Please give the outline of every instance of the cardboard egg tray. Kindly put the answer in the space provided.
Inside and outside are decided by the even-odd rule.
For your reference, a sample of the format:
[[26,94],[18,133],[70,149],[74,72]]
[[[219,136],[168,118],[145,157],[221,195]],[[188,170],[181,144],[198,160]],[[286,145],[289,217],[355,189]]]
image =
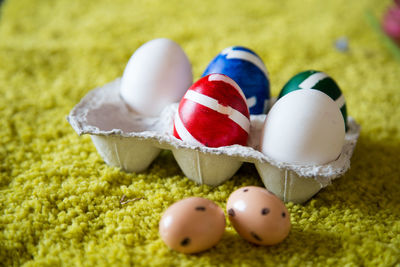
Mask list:
[[172,104],[164,109],[159,117],[151,118],[145,118],[137,114],[128,107],[119,95],[120,79],[116,80],[100,88],[95,89],[90,92],[73,108],[68,117],[68,121],[79,135],[89,134],[98,152],[108,165],[116,166],[127,172],[140,172],[146,170],[163,148],[172,151],[173,155],[184,174],[190,179],[199,184],[218,185],[231,178],[244,162],[254,163],[266,188],[286,202],[302,203],[309,199],[322,188],[330,184],[332,180],[344,174],[350,168],[350,159],[356,144],[361,127],[352,118],[348,116],[348,129],[341,155],[334,161],[324,165],[314,166],[294,165],[275,161],[258,151],[260,143],[262,129],[266,115],[251,115],[251,125],[248,146],[237,145],[215,148],[192,146],[178,139],[173,136],[173,120],[178,108],[178,103]]

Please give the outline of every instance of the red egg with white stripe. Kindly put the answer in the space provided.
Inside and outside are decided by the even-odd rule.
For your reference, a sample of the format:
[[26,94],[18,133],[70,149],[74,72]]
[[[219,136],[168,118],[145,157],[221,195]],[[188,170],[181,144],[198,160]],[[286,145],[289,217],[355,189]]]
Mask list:
[[212,147],[216,147],[227,146],[237,144],[246,146],[250,128],[249,111],[244,94],[236,82],[227,76],[222,74],[211,74],[202,78],[192,85],[181,100],[178,111],[175,117],[174,126],[174,136],[192,145]]

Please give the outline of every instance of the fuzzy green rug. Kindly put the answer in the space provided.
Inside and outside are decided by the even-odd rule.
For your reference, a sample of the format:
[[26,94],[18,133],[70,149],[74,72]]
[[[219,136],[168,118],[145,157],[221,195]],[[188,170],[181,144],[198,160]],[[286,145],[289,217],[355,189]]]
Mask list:
[[[385,47],[367,22],[365,12],[370,10],[379,17],[390,1],[319,1],[315,0],[297,1],[214,1],[149,0],[143,1],[115,0],[80,1],[76,0],[7,0],[2,4],[0,19],[0,265],[9,266],[130,266],[209,266],[317,265],[324,266],[391,266],[400,265],[400,64]],[[202,196],[217,202],[223,209],[230,192],[244,185],[262,185],[254,166],[246,163],[231,180],[218,187],[198,186],[184,177],[170,152],[163,152],[144,174],[125,173],[104,164],[88,136],[78,137],[65,118],[76,103],[90,90],[120,77],[131,54],[143,43],[156,37],[167,37],[179,43],[187,53],[193,65],[194,75],[197,80],[208,63],[219,51],[228,46],[239,45],[250,47],[262,57],[270,73],[273,97],[277,94],[286,81],[299,71],[313,69],[325,71],[337,80],[345,95],[349,114],[361,124],[362,130],[353,158],[350,171],[303,205],[288,204],[293,226],[289,237],[279,245],[271,247],[258,247],[246,242],[237,235],[229,223],[222,241],[214,248],[198,255],[185,255],[169,250],[158,236],[158,222],[163,211],[173,202],[189,196]],[[349,51],[341,52],[334,48],[334,41],[344,36],[349,40]],[[138,201],[120,205],[121,195],[131,198],[144,197]]]

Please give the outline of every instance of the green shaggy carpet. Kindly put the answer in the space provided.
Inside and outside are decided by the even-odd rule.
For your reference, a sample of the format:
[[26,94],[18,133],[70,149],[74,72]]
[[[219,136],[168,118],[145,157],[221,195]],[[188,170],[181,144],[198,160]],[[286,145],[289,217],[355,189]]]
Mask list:
[[[316,265],[325,266],[395,266],[400,264],[400,64],[381,42],[366,20],[365,12],[370,9],[377,17],[383,13],[390,1],[319,1],[315,0],[295,1],[222,1],[208,0],[200,1],[58,0],[6,0],[1,4],[0,27],[0,265],[9,266],[212,266]],[[325,71],[336,79],[346,97],[348,112],[363,128],[353,156],[351,170],[305,204],[288,204],[292,222],[292,232],[282,244],[270,247],[259,247],[246,242],[237,235],[229,223],[221,242],[213,249],[197,255],[186,255],[169,250],[158,236],[158,222],[163,211],[173,202],[189,196],[201,196],[211,199],[224,208],[226,200],[232,191],[244,185],[263,185],[253,165],[245,164],[232,179],[217,187],[197,186],[183,175],[170,152],[164,151],[144,173],[125,173],[104,163],[96,151],[89,136],[79,137],[65,119],[70,111],[88,91],[120,77],[131,54],[144,42],[159,37],[171,38],[181,45],[192,62],[195,79],[199,78],[209,61],[223,48],[233,45],[242,45],[252,48],[261,56],[270,72],[272,95],[276,96],[286,81],[299,71],[314,69]],[[334,48],[334,41],[344,36],[349,40],[349,51],[341,52]],[[138,201],[120,205],[121,195],[131,198],[144,197]]]

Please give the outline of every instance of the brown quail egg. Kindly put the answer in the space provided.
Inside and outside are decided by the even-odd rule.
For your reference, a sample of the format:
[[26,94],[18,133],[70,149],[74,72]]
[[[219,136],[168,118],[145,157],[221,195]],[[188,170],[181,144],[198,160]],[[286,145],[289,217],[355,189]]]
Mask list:
[[289,233],[291,226],[290,215],[284,203],[276,196],[264,188],[253,186],[246,186],[248,187],[243,187],[233,192],[228,199],[227,204],[227,212],[229,216],[229,219],[235,229],[241,237],[250,242],[260,245],[273,245],[279,243],[285,239]]
[[225,216],[223,211],[220,207],[210,200],[198,197],[190,197],[177,202],[171,205],[163,214],[159,224],[159,234],[167,246],[174,250],[185,253],[197,253],[209,249],[219,242],[223,235],[225,227]]

